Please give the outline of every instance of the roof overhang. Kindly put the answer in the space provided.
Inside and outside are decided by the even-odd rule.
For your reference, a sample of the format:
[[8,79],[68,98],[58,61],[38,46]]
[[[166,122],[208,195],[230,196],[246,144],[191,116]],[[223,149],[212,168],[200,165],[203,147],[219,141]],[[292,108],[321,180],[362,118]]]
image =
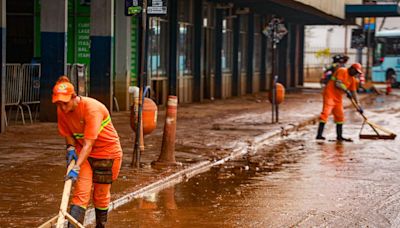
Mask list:
[[346,17],[348,18],[361,17],[396,17],[400,16],[400,8],[399,4],[380,4],[370,5],[364,4],[366,5],[360,4],[346,4],[345,9]]
[[212,0],[212,2],[221,3],[233,3],[235,7],[248,7],[253,11],[259,14],[266,15],[271,15],[271,14],[283,17],[286,21],[295,23],[299,24],[310,25],[316,25],[339,24],[344,24],[344,19],[330,15],[316,8],[298,1],[288,0]]

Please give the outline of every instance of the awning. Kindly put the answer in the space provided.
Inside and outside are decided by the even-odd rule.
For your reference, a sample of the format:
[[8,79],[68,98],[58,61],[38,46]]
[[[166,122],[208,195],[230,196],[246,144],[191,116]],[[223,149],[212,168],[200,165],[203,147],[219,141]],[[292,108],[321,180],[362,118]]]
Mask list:
[[349,4],[345,6],[345,10],[346,16],[347,18],[356,17],[396,17],[400,16],[400,8],[399,4],[388,4],[366,5],[358,4],[356,5]]
[[247,7],[259,14],[269,15],[273,14],[279,16],[284,17],[286,21],[294,23],[309,25],[315,25],[338,24],[343,24],[344,20],[341,18],[333,16],[322,11],[309,5],[302,3],[298,1],[288,0],[210,0],[216,3],[233,3],[235,7]]

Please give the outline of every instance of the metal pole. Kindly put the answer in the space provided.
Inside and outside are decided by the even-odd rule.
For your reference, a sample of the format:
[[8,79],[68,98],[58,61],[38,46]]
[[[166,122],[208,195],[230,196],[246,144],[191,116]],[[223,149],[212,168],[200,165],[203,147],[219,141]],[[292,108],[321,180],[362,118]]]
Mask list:
[[277,55],[276,50],[277,46],[276,39],[277,33],[276,35],[277,30],[277,26],[275,22],[272,26],[273,26],[272,33],[272,42],[273,46],[272,59],[272,73],[273,77],[271,79],[271,86],[272,100],[271,104],[272,110],[271,116],[272,120],[271,120],[273,124],[275,122],[275,118],[276,98],[275,99],[276,93],[276,87],[275,78],[277,78],[276,71],[277,73],[277,66],[276,68],[277,58],[276,60]]
[[142,19],[142,28],[141,51],[141,62],[139,78],[139,100],[138,119],[136,133],[134,152],[134,156],[133,161],[131,165],[139,169],[140,163],[140,159],[141,153],[144,149],[143,138],[142,115],[143,109],[143,96],[144,84],[146,76],[146,58],[147,28],[147,0],[143,0]]
[[348,53],[348,47],[347,43],[348,37],[348,25],[345,25],[345,30],[344,45],[344,55],[347,55]]
[[365,80],[368,81],[369,81],[371,77],[370,76],[370,61],[371,47],[370,49],[371,41],[370,43],[371,37],[371,18],[368,18],[368,22],[367,39],[367,56],[366,71],[366,75]]
[[272,119],[272,123],[274,123],[275,119],[275,92],[276,86],[275,81],[275,77],[277,77],[276,72],[276,44],[273,40],[273,44],[272,61],[272,73],[273,77],[271,79],[271,86],[272,100],[271,104],[272,110],[271,109],[272,113],[271,117]]

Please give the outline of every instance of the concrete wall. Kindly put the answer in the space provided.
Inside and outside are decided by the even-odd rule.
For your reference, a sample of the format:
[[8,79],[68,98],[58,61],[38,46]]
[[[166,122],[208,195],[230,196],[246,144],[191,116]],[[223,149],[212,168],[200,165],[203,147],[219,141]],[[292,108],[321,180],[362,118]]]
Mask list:
[[310,6],[311,6],[324,12],[327,14],[344,19],[345,15],[345,4],[361,4],[362,0],[332,0],[334,1],[328,0],[294,0]]

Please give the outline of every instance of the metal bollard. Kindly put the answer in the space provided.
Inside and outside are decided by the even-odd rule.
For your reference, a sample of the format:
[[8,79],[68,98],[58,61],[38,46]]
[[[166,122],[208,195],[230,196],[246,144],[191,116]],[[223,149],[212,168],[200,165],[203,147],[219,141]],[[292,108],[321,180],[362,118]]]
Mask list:
[[178,100],[176,96],[169,96],[168,99],[164,129],[163,139],[162,143],[161,152],[159,157],[157,161],[152,162],[152,166],[171,166],[182,165],[176,162],[175,157],[175,149],[176,129],[177,107]]

